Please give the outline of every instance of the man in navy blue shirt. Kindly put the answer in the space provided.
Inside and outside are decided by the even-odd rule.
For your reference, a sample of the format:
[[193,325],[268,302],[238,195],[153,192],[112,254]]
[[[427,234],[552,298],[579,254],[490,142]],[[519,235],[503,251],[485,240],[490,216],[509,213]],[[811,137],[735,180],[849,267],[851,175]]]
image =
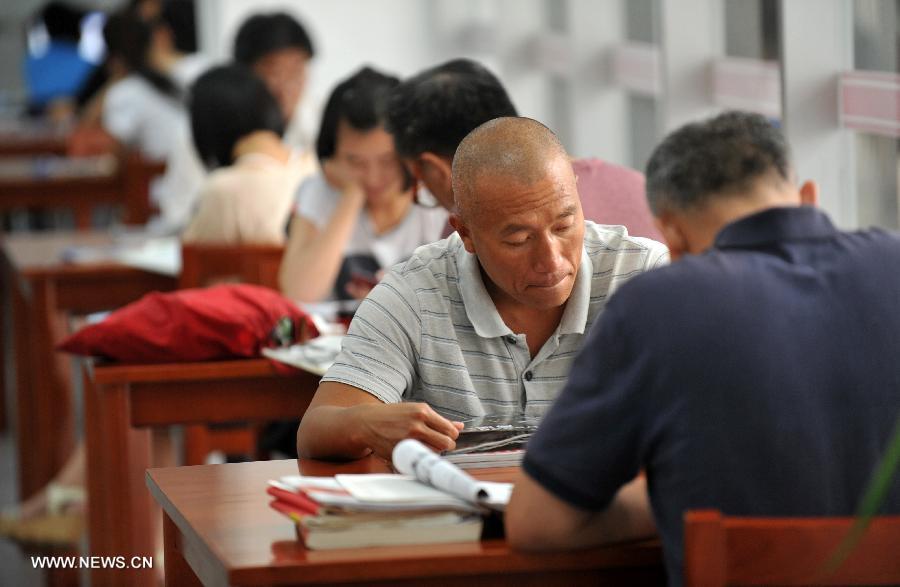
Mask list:
[[[632,279],[610,300],[574,365],[567,385],[529,444],[523,467],[526,474],[516,487],[507,512],[507,536],[515,547],[531,549],[569,548],[650,535],[655,524],[662,538],[670,583],[681,584],[683,515],[689,509],[716,508],[728,515],[803,516],[852,514],[889,440],[900,406],[900,236],[883,231],[840,232],[815,205],[818,189],[811,181],[796,187],[784,136],[760,115],[733,112],[674,131],[654,152],[647,169],[647,195],[676,263]],[[900,513],[900,481],[894,480],[883,513]]]

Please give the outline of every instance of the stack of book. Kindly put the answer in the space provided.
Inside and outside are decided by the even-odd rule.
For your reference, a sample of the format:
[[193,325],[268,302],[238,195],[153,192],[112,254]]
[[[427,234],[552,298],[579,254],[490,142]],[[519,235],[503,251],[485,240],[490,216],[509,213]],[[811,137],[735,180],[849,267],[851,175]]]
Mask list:
[[288,476],[269,482],[268,492],[274,499],[270,504],[272,508],[293,520],[306,547],[312,550],[398,545],[479,541],[482,529],[482,514],[492,510],[502,510],[508,501],[512,484],[477,481],[415,440],[407,440],[398,444],[393,456],[394,466],[401,474],[338,475],[333,477]]

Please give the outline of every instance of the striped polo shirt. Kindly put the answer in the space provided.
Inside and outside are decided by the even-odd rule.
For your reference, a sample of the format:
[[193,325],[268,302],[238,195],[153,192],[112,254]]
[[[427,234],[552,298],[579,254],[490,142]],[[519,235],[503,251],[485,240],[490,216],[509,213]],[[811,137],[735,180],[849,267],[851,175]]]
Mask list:
[[600,225],[586,221],[583,253],[573,288],[558,327],[535,356],[531,358],[524,335],[512,332],[502,320],[484,286],[477,258],[466,251],[458,234],[418,248],[409,260],[392,268],[358,308],[342,346],[342,352],[322,380],[343,383],[365,391],[386,403],[406,401],[425,402],[447,418],[463,420],[488,415],[510,415],[519,413],[539,417],[545,413],[562,388],[586,332],[603,309],[609,296],[628,279],[639,273],[668,263],[668,250],[664,245],[649,239],[628,236],[625,227]]

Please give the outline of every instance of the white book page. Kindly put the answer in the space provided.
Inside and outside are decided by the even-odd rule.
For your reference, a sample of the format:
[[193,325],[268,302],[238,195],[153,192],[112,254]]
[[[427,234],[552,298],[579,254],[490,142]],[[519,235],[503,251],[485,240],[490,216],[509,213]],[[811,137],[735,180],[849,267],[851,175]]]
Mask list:
[[289,487],[294,490],[300,490],[317,489],[329,491],[341,491],[343,488],[334,477],[324,477],[310,476],[293,475],[281,477],[278,482]]
[[513,483],[493,482],[483,481],[478,483],[480,488],[487,494],[480,502],[495,510],[504,511],[510,499],[513,488]]
[[450,507],[471,508],[471,504],[436,488],[421,483],[413,477],[404,475],[378,474],[347,474],[335,476],[336,479],[347,492],[359,501],[410,505],[427,504],[434,505],[443,503]]

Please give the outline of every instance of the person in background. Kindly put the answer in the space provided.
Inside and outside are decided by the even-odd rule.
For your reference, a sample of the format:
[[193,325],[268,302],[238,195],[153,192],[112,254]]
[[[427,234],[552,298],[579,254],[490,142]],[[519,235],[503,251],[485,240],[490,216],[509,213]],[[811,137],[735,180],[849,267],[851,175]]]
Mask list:
[[211,61],[206,55],[197,52],[195,8],[194,0],[164,0],[157,18],[147,21],[151,25],[152,33],[148,61],[155,69],[168,75],[184,94],[188,89],[199,76],[211,66]]
[[49,41],[45,51],[36,55],[29,53],[24,60],[23,67],[25,83],[28,92],[29,112],[36,114],[46,114],[55,119],[68,119],[74,112],[74,101],[79,91],[96,67],[80,55],[79,44],[81,33],[81,22],[85,13],[64,2],[55,1],[47,3],[40,12],[38,20],[46,30]]
[[281,109],[263,81],[244,65],[234,64],[215,68],[200,77],[192,89],[189,107],[194,142],[200,157],[211,171],[201,191],[198,209],[182,236],[184,242],[193,242],[281,244],[285,241],[287,223],[293,206],[294,196],[304,171],[300,157],[282,142],[285,124]]
[[178,127],[185,122],[186,114],[179,89],[172,79],[154,67],[149,61],[149,53],[152,31],[150,26],[128,12],[121,12],[111,16],[105,25],[104,32],[108,55],[107,64],[112,82],[105,94],[102,106],[102,125],[121,144],[138,151],[148,160],[164,162],[177,135]]
[[130,0],[128,10],[134,14],[143,21],[149,23],[159,18],[162,11],[162,7],[164,0]]
[[298,109],[306,87],[310,61],[316,56],[313,43],[305,29],[295,18],[285,13],[254,14],[242,24],[235,37],[233,55],[235,61],[246,65],[261,77],[281,106],[285,120],[289,121],[286,138],[289,143],[298,147],[309,147],[309,141],[299,119]]
[[[301,123],[298,108],[305,88],[309,63],[315,54],[313,43],[304,27],[292,16],[282,12],[252,15],[240,27],[235,38],[233,51],[234,61],[248,67],[261,77],[281,107],[283,116],[287,124],[283,142],[298,152],[304,165],[304,175],[312,175],[316,169],[316,162]],[[184,229],[195,210],[206,173],[193,145],[189,124],[185,122],[179,132],[167,162],[166,171],[154,197],[161,214],[151,222],[151,230],[167,233],[177,233]]]
[[[609,302],[574,364],[566,387],[530,441],[523,463],[524,475],[516,485],[506,512],[506,536],[514,547],[524,549],[564,549],[647,536],[659,527],[670,584],[681,585],[683,562],[683,515],[687,510],[712,507],[732,516],[851,516],[890,440],[900,409],[900,371],[890,357],[900,356],[900,274],[885,267],[900,267],[900,235],[880,230],[840,232],[816,206],[818,187],[810,181],[798,186],[783,134],[761,115],[731,112],[677,129],[656,148],[647,166],[647,195],[676,263],[630,280]],[[883,514],[900,514],[900,482],[887,491]]]
[[324,111],[316,149],[323,172],[306,180],[298,191],[295,215],[291,223],[290,237],[279,275],[282,290],[290,297],[307,303],[327,299],[361,299],[377,281],[380,270],[407,258],[418,246],[438,239],[446,222],[446,212],[442,209],[428,209],[413,205],[413,192],[395,151],[392,136],[383,128],[387,97],[400,80],[366,67],[340,83],[331,94]]
[[[152,30],[148,61],[153,68],[169,76],[183,95],[194,80],[211,65],[208,58],[196,52],[197,38],[193,0],[170,0],[166,2],[166,11],[163,13],[163,3],[159,0],[144,0],[131,3],[128,12],[150,26]],[[96,68],[77,95],[78,115],[78,130],[93,132],[95,128],[102,127],[103,103],[107,89],[126,74],[122,70],[111,65],[108,54],[103,66]],[[94,154],[98,149],[89,148],[85,150],[76,148],[76,154]]]
[[[497,117],[517,116],[517,111],[503,86],[494,74],[477,62],[466,59],[455,59],[423,71],[401,83],[393,93],[388,112],[388,130],[393,134],[399,155],[412,174],[425,185],[439,203],[448,210],[452,210],[451,161],[460,141],[477,126]],[[594,158],[572,160],[585,218],[605,224],[626,226],[630,235],[662,240],[644,198],[644,177],[637,171]]]
[[575,178],[567,153],[553,132],[535,120],[505,116],[480,125],[461,142],[453,160],[452,185],[455,202],[451,223],[456,231],[444,240],[419,247],[406,263],[394,266],[359,306],[335,363],[324,376],[298,430],[297,446],[300,457],[348,459],[372,454],[389,459],[394,445],[404,438],[416,438],[438,451],[452,449],[464,419],[486,416],[543,416],[561,390],[588,327],[601,315],[607,299],[630,277],[668,262],[667,249],[657,241],[629,236],[621,226],[601,226],[583,219]]

